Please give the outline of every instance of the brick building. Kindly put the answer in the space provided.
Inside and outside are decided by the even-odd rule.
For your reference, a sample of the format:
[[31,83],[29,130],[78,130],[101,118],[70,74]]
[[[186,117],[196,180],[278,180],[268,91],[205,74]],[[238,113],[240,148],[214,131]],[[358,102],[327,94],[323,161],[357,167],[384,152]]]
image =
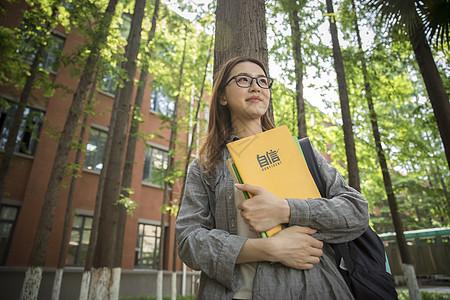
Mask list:
[[[0,283],[0,291],[10,291],[2,296],[13,299],[19,293],[30,254],[58,142],[49,133],[62,128],[73,96],[58,88],[49,98],[39,89],[34,89],[24,116],[23,125],[28,121],[34,124],[32,134],[22,127],[18,138],[22,142],[17,147],[8,177],[4,195],[0,203]],[[155,293],[154,282],[158,261],[158,248],[161,241],[161,208],[163,196],[163,185],[160,177],[167,165],[168,142],[170,131],[161,127],[161,114],[170,115],[173,106],[169,100],[150,78],[145,92],[142,113],[143,122],[140,126],[140,131],[147,135],[156,134],[163,137],[144,142],[141,138],[137,143],[132,185],[134,193],[131,197],[138,205],[133,216],[127,216],[123,252],[121,297]],[[94,206],[113,101],[114,82],[105,77],[95,96],[95,115],[89,115],[84,141],[85,149],[81,158],[83,162],[76,185],[74,197],[70,239],[66,258],[67,270],[63,280],[62,297],[77,298],[73,293],[78,287],[84,265],[91,229]],[[58,50],[68,53],[83,41],[76,31],[66,33],[61,25],[52,31],[51,42],[47,48],[42,67],[48,71],[53,84],[62,84],[74,91],[78,84],[78,77],[71,77],[69,68],[58,67],[55,63]],[[45,269],[39,298],[47,299],[51,289],[53,273],[58,261],[69,188],[70,177],[66,177],[60,194],[46,255]],[[1,157],[9,132],[9,127],[22,91],[12,86],[0,86],[0,99],[10,105],[9,109],[2,108],[0,122],[1,135],[0,139]],[[26,5],[1,1],[8,15],[0,20],[0,25],[6,27],[20,27]],[[174,245],[174,217],[168,217],[165,224],[168,234],[165,243],[164,270],[172,270]],[[179,199],[182,183],[178,180],[173,187],[173,198]],[[180,133],[179,139],[187,144],[188,134]],[[74,162],[75,151],[71,151],[68,162]],[[182,270],[182,263],[177,259],[177,270]],[[165,284],[164,294],[169,293],[170,285]],[[34,57],[32,52],[26,59],[31,61]],[[181,154],[175,159],[182,160]]]

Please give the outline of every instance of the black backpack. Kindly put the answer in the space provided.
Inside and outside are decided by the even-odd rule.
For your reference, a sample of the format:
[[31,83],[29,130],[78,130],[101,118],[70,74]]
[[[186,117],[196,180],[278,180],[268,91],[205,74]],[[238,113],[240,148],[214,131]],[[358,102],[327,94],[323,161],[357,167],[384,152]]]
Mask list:
[[[391,275],[386,270],[386,256],[384,247],[382,242],[378,235],[369,226],[365,232],[358,238],[348,242],[336,244],[330,244],[334,250],[337,267],[356,299],[366,300],[375,299],[398,299],[393,279]],[[304,138],[299,140],[301,148],[309,169],[322,197],[326,195],[323,181],[320,175],[316,159],[311,145],[308,138]],[[345,264],[345,270],[343,267],[342,260]]]

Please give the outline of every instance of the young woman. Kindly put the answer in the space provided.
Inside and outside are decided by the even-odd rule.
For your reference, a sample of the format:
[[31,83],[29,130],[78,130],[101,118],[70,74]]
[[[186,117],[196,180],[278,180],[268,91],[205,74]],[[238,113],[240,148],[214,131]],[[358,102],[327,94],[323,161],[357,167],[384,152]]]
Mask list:
[[[327,197],[315,199],[281,199],[260,187],[248,185],[235,185],[224,162],[231,157],[225,145],[229,142],[256,134],[274,127],[267,114],[272,79],[268,77],[264,65],[255,59],[236,57],[225,63],[217,73],[212,93],[209,125],[206,140],[199,152],[199,157],[192,162],[187,177],[186,188],[176,224],[176,230],[179,256],[190,268],[202,271],[197,299],[353,299],[352,295],[336,267],[333,251],[328,243],[339,243],[355,239],[367,229],[369,220],[367,202],[360,193],[348,186],[335,168],[328,164],[316,150],[315,154],[326,188]],[[287,228],[270,238],[259,238],[257,233],[268,230],[282,223],[288,224]],[[255,196],[250,199],[238,203],[238,189],[247,191]]]

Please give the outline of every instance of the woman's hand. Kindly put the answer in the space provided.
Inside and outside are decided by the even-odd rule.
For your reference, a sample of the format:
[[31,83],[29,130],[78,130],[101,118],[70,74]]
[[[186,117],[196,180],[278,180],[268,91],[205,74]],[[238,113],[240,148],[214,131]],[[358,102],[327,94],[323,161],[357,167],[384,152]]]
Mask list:
[[308,227],[292,226],[281,231],[271,238],[273,247],[272,252],[275,257],[273,261],[279,262],[287,266],[297,269],[312,269],[314,264],[320,263],[319,257],[323,255],[322,251],[323,243],[311,236],[317,231]]
[[264,189],[264,188],[247,184],[236,184],[236,186],[239,190],[246,191],[254,196],[240,203],[237,207],[241,211],[240,213],[245,223],[249,225],[249,229],[256,232],[264,232],[284,223],[289,223],[290,209],[288,202],[284,199],[280,199],[273,194]]
[[292,226],[281,231],[271,238],[257,238],[247,239],[239,254],[236,263],[244,263],[262,261],[279,262],[291,268],[307,270],[312,269],[314,265],[320,262],[320,256],[322,256],[322,251],[323,243],[311,236],[317,231],[308,227]]

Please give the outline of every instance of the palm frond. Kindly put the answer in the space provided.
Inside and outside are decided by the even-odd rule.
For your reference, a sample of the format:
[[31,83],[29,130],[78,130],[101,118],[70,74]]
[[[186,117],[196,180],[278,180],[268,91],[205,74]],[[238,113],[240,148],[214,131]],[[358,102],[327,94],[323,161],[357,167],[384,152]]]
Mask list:
[[417,12],[416,1],[412,0],[367,0],[366,2],[369,8],[379,13],[379,17],[383,20],[387,27],[392,29],[399,28],[403,28],[407,32],[411,32],[415,30],[422,25],[418,16]]
[[439,43],[443,48],[444,44],[450,45],[450,0],[424,0],[419,2],[418,7],[420,16],[424,25],[425,32],[431,44],[434,42],[438,47]]

